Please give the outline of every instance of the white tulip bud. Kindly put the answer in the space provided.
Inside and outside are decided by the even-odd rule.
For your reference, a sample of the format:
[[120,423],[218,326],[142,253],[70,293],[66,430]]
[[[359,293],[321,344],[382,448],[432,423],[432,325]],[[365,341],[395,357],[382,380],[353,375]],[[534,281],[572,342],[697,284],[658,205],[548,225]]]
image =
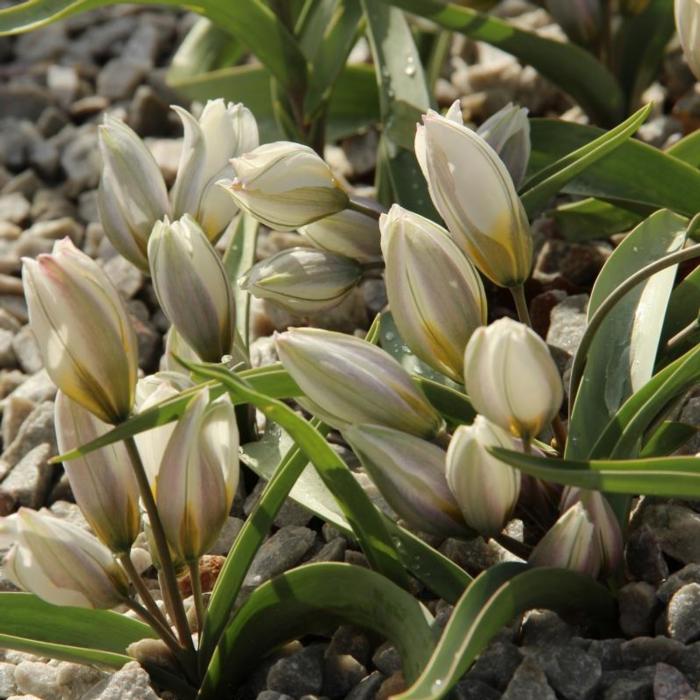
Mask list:
[[235,308],[232,288],[221,260],[202,230],[190,215],[186,215],[181,219],[171,223],[167,220],[156,223],[149,244],[148,251],[154,287],[158,300],[166,315],[186,341],[204,361],[219,362],[222,356],[231,352],[235,334]]
[[332,253],[345,256],[363,262],[370,262],[381,258],[380,233],[377,220],[362,213],[350,209],[346,209],[298,229],[316,248]]
[[275,336],[275,345],[282,364],[304,393],[305,398],[298,399],[299,403],[333,427],[344,429],[360,422],[381,425],[422,437],[431,438],[443,428],[443,421],[401,365],[384,351],[369,342],[349,335],[311,328],[296,328]]
[[511,287],[521,285],[529,276],[532,264],[533,242],[527,217],[508,170],[497,153],[482,137],[461,123],[461,117],[452,109],[446,118],[430,110],[423,118],[423,125],[418,125],[415,141],[416,156],[427,181],[432,200],[458,245],[465,251],[480,271],[497,285]]
[[[97,537],[113,551],[118,554],[128,553],[140,531],[139,486],[133,471],[127,450],[122,442],[117,442],[92,452],[83,457],[63,463],[77,504]],[[108,432],[110,427],[59,391],[55,405],[56,432],[59,451],[65,453],[94,440]]]
[[230,511],[239,479],[238,434],[234,408],[227,396],[210,403],[206,388],[194,397],[177,423],[165,451],[156,480],[155,497],[167,540],[176,557],[188,562],[194,562],[207,551],[216,539]]
[[395,204],[387,214],[381,216],[382,246],[385,263],[385,282],[392,315],[402,339],[418,357],[438,371],[460,383],[463,374],[464,349],[473,332],[487,321],[487,301],[481,279],[471,263],[442,227],[423,217],[408,211]]
[[252,113],[242,104],[226,103],[222,98],[207,102],[198,120],[181,107],[173,107],[182,121],[184,129],[184,142],[175,182],[171,194],[173,205],[173,216],[177,219],[189,213],[200,225],[209,239],[213,241],[223,232],[238,210],[235,201],[216,184],[220,179],[232,179],[236,175],[229,160],[253,150],[259,145],[258,126]]
[[46,369],[53,382],[69,397],[105,422],[117,423],[126,419],[132,410],[138,365],[137,344],[135,334],[119,294],[97,263],[80,251],[67,238],[54,244],[53,253],[39,255],[36,260],[23,257],[23,280],[30,322]]
[[446,456],[446,473],[447,481],[468,525],[485,536],[494,536],[501,532],[513,513],[520,493],[521,473],[491,455],[487,448],[496,447],[517,450],[518,444],[508,433],[478,414],[472,425],[461,425],[453,435]]
[[258,298],[269,299],[297,313],[310,314],[331,308],[344,300],[361,280],[363,275],[363,267],[351,258],[309,248],[298,247],[281,251],[253,266],[239,281],[240,287]]
[[443,450],[431,443],[403,432],[380,426],[363,424],[351,427],[343,431],[343,436],[359,458],[375,484],[392,509],[410,525],[421,531],[446,537],[464,535],[467,531],[457,503],[447,484],[445,477],[445,454]]
[[0,549],[10,547],[2,566],[3,574],[19,587],[36,595],[51,604],[89,608],[112,608],[124,602],[128,595],[128,583],[125,573],[117,564],[108,548],[83,529],[53,515],[47,510],[38,511],[22,508],[17,512],[0,520]]
[[675,0],[674,5],[676,26],[685,58],[696,78],[700,80],[700,0]]
[[348,203],[348,196],[339,186],[327,164],[309,147],[295,143],[281,141],[260,146],[249,153],[233,159],[232,163],[236,176],[232,181],[220,181],[241,208],[269,227],[278,230],[291,230],[301,227],[345,209]]
[[563,384],[557,368],[546,344],[537,334],[525,325],[507,318],[503,318],[474,332],[466,348],[464,361],[465,385],[474,408],[494,423],[529,442],[557,415],[563,399]]
[[106,115],[103,125],[98,128],[99,144],[104,166],[101,175],[97,201],[102,226],[106,235],[116,250],[128,260],[143,270],[148,272],[147,249],[148,239],[155,222],[170,214],[170,206],[163,176],[152,155],[135,132],[120,120]]

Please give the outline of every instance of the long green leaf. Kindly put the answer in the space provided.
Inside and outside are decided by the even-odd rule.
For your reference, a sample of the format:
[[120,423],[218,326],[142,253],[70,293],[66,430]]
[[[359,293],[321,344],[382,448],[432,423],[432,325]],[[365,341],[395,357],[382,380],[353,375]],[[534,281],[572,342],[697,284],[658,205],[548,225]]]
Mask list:
[[467,590],[457,605],[429,662],[416,682],[406,692],[394,696],[395,700],[437,700],[445,696],[502,627],[518,615],[532,608],[545,608],[559,611],[584,610],[607,626],[606,622],[616,618],[615,604],[609,593],[591,578],[565,569],[544,568],[528,569],[527,564],[503,563],[489,569],[479,576]]
[[629,231],[640,222],[643,217],[635,213],[596,198],[586,199],[561,205],[550,213],[556,222],[558,231],[565,239],[575,242],[581,242],[604,239],[616,233]]
[[646,443],[640,453],[640,458],[647,458],[660,457],[672,454],[678,450],[697,434],[700,427],[679,422],[669,421],[663,421]]
[[698,267],[688,274],[679,285],[674,288],[668,306],[662,334],[662,342],[667,341],[682,330],[697,318],[700,307],[700,267]]
[[430,655],[435,643],[428,612],[415,598],[382,576],[369,570],[341,563],[320,563],[305,565],[273,579],[254,591],[238,612],[224,634],[205,676],[200,693],[200,700],[210,700],[230,696],[237,683],[264,654],[284,642],[309,633],[328,633],[339,623],[352,624],[369,629],[388,639],[395,645],[401,656],[405,675],[410,680],[417,677]]
[[696,130],[681,139],[666,150],[667,154],[685,162],[696,168],[700,167],[700,131]]

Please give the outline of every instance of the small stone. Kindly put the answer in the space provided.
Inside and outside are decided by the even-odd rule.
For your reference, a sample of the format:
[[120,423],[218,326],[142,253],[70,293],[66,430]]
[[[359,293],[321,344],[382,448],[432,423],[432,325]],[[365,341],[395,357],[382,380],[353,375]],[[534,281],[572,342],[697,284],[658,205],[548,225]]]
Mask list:
[[599,660],[574,646],[559,646],[555,643],[546,647],[532,648],[523,648],[526,657],[532,656],[545,674],[550,685],[560,697],[566,700],[588,700],[593,697],[602,675],[602,668]]
[[682,673],[674,667],[664,663],[659,663],[656,666],[653,682],[653,688],[654,700],[700,700],[700,693],[694,691]]
[[35,403],[27,399],[19,397],[10,397],[5,403],[2,415],[2,437],[3,445],[8,445],[14,440],[18,433],[21,426],[27,417],[35,409]]
[[323,645],[311,645],[292,655],[281,659],[274,663],[268,672],[267,677],[268,689],[298,697],[307,694],[320,694],[323,682]]
[[654,533],[663,552],[667,555],[685,564],[692,563],[700,563],[700,515],[685,506],[673,503],[661,503],[644,507],[642,514],[642,523],[648,526]]
[[37,130],[46,138],[50,138],[59,132],[68,124],[68,120],[64,112],[54,106],[51,105],[43,110],[36,124]]
[[556,695],[548,682],[544,672],[534,660],[526,657],[518,667],[502,696],[502,700],[556,700]]
[[323,667],[323,682],[322,693],[330,698],[344,698],[350,690],[356,686],[367,674],[365,667],[349,654],[325,656]]
[[527,613],[523,621],[520,642],[522,646],[540,646],[559,645],[569,643],[575,631],[554,612],[549,610],[532,610]]
[[136,662],[131,662],[126,664],[118,671],[94,687],[83,696],[80,700],[158,700],[158,697],[151,687],[148,673]]
[[34,195],[42,186],[42,182],[33,169],[29,168],[19,173],[10,179],[2,188],[1,193],[6,194],[17,193],[21,194],[28,199],[31,199]]
[[631,532],[625,548],[625,561],[631,577],[653,584],[657,584],[667,578],[669,573],[668,565],[664,558],[659,540],[650,527],[645,525]]
[[132,314],[131,319],[132,325],[136,334],[139,360],[139,367],[150,373],[150,371],[155,371],[160,355],[161,343],[162,339],[160,335],[150,322],[144,322]]
[[640,637],[626,642],[621,645],[621,658],[624,668],[631,669],[652,665],[661,662],[668,662],[676,656],[683,647],[679,642],[663,636],[655,637]]
[[171,112],[168,104],[160,98],[150,86],[141,85],[136,90],[128,111],[128,121],[132,128],[141,136],[155,136],[162,133],[164,125],[167,125]]
[[15,680],[15,672],[17,667],[13,664],[2,662],[0,662],[0,698],[6,698],[15,694],[19,691]]
[[68,41],[66,28],[61,22],[53,25],[34,30],[30,33],[18,36],[14,48],[17,58],[28,64],[49,60],[55,60],[66,48]]
[[401,658],[395,646],[386,641],[377,650],[372,657],[372,662],[377,669],[387,676],[391,675],[402,670]]
[[344,537],[338,537],[323,545],[313,557],[308,561],[313,562],[343,562],[347,546],[347,542]]
[[51,504],[49,510],[56,516],[87,531],[92,531],[80,508],[77,504],[63,500],[58,500]]
[[476,678],[495,688],[501,690],[505,689],[516,670],[520,666],[523,659],[521,652],[513,643],[502,641],[495,641],[490,644],[477,660],[468,674],[468,679]]
[[348,654],[352,656],[361,664],[366,667],[369,663],[372,651],[370,642],[366,635],[361,629],[348,625],[341,625],[335,632],[326,651],[326,655],[343,655]]
[[109,100],[105,97],[101,95],[88,95],[72,103],[69,110],[71,116],[78,120],[82,120],[93,115],[98,114],[106,110],[109,106]]
[[58,64],[53,64],[49,66],[47,73],[47,85],[57,99],[63,106],[67,106],[75,100],[80,89],[80,78],[76,69],[72,66],[66,66]]
[[[283,504],[274,520],[274,524],[278,527],[283,527],[288,525],[303,526],[307,525],[313,516],[309,511],[291,498],[287,498]],[[243,508],[246,515],[251,513],[258,501],[266,485],[265,481],[259,480],[244,502]]]
[[628,638],[648,636],[653,632],[654,621],[659,608],[655,588],[648,583],[642,581],[629,583],[620,589],[618,599],[620,617],[619,622],[622,631]]
[[588,303],[588,295],[582,294],[567,297],[560,302],[550,311],[550,323],[546,338],[547,343],[564,351],[571,355],[575,354],[587,324],[586,308]]
[[12,343],[13,350],[21,369],[28,374],[33,374],[39,371],[43,368],[43,363],[37,342],[30,325],[25,325],[14,337]]
[[654,665],[630,671],[612,671],[603,674],[602,685],[604,689],[600,697],[604,700],[653,700],[653,679],[655,671]]
[[346,696],[345,700],[374,700],[380,687],[386,678],[378,671],[374,671],[364,679],[354,688]]
[[74,196],[86,189],[91,189],[97,186],[102,168],[97,139],[97,135],[94,125],[88,124],[67,144],[61,155],[61,164],[67,176],[66,192]]
[[28,317],[27,304],[24,298],[14,295],[0,294],[0,308],[11,315],[21,323],[24,324],[28,322]]
[[144,276],[142,272],[131,263],[121,256],[116,256],[105,263],[104,268],[104,272],[124,298],[131,299],[139,292],[143,285],[144,281]]
[[[8,117],[27,120],[33,123],[37,120],[46,107],[52,104],[53,99],[49,91],[31,83],[24,83],[12,82],[0,86],[0,120]],[[23,36],[25,39],[33,41],[36,45],[40,43],[37,31]]]
[[688,583],[680,588],[671,598],[666,611],[667,619],[667,630],[668,636],[686,644],[700,639],[700,583]]
[[53,241],[62,239],[68,237],[77,246],[81,245],[84,235],[84,227],[77,222],[70,216],[67,216],[47,221],[40,221],[34,224],[25,231],[25,236],[36,236]]
[[17,358],[13,346],[14,334],[10,331],[4,329],[0,329],[0,368],[7,369],[17,367]]
[[66,217],[73,218],[75,214],[75,207],[64,195],[55,190],[42,189],[38,191],[34,197],[30,214],[35,224],[40,221],[51,221]]
[[[10,275],[0,273],[0,294],[12,294],[18,296],[23,296],[24,293],[21,279]],[[2,314],[4,318],[8,318],[7,314]]]
[[231,548],[245,521],[235,517],[229,516],[222,527],[216,540],[207,553],[212,554],[226,556]]
[[611,247],[607,244],[580,244],[554,239],[548,239],[541,250],[536,262],[533,278],[544,283],[550,283],[561,277],[572,284],[584,287],[592,284],[612,251]]
[[143,61],[127,58],[115,58],[109,61],[102,69],[97,78],[97,93],[109,99],[116,100],[128,98],[134,91],[144,78],[149,68],[148,64]]
[[269,690],[265,690],[258,694],[256,700],[295,700],[292,696],[274,691]]
[[48,401],[38,405],[28,416],[23,423],[16,437],[10,445],[6,446],[2,454],[2,460],[13,466],[31,450],[42,443],[47,443],[50,447],[49,456],[56,454],[56,449],[54,423],[54,409],[53,402]]
[[0,484],[0,492],[10,496],[17,505],[36,509],[45,504],[56,467],[47,462],[52,452],[51,445],[43,443],[30,450],[11,470],[9,474]]
[[13,377],[7,377],[7,380],[17,384],[16,388],[6,397],[14,397],[27,399],[37,404],[47,401],[52,401],[55,397],[57,390],[45,369],[30,377],[23,380],[18,376]]
[[58,673],[56,668],[44,663],[33,661],[22,661],[17,666],[15,672],[15,682],[20,693],[36,695],[44,700],[61,700],[62,696],[61,690],[57,678]]
[[62,661],[57,664],[57,680],[63,691],[64,697],[73,697],[80,698],[97,683],[105,679],[106,673],[98,669],[86,665]]
[[700,584],[700,564],[689,564],[684,567],[670,576],[656,591],[656,595],[662,603],[667,604],[675,592],[688,583],[696,583]]
[[7,241],[14,241],[19,237],[22,232],[22,228],[17,225],[7,221],[0,221],[0,239]]
[[30,202],[21,194],[16,192],[14,193],[0,195],[0,220],[19,225],[25,222],[29,215],[31,207]]

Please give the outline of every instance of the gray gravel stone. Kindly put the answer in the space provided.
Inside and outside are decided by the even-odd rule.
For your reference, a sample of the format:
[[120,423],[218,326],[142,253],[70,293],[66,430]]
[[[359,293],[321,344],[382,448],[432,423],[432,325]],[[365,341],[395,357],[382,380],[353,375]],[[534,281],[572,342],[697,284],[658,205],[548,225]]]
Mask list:
[[11,497],[17,506],[23,506],[36,509],[40,507],[45,503],[56,467],[48,463],[48,459],[52,456],[52,450],[50,444],[42,443],[31,450],[12,468],[9,474],[0,484],[0,492]]
[[688,583],[675,592],[669,601],[666,613],[667,617],[667,632],[670,637],[685,644],[690,642],[697,641],[700,637],[700,583]]
[[670,576],[656,591],[656,595],[662,603],[666,605],[675,592],[688,583],[700,583],[700,564],[689,564],[684,567]]
[[299,697],[305,694],[317,694],[321,692],[323,681],[323,645],[311,645],[287,657],[281,659],[274,663],[268,672],[267,677],[268,689],[282,693],[286,693],[294,697]]
[[347,541],[342,537],[338,537],[323,545],[314,556],[310,558],[309,562],[338,562],[343,561],[347,547]]
[[502,700],[556,700],[555,692],[549,684],[544,672],[534,659],[526,657],[518,667],[502,696]]
[[104,272],[124,298],[131,299],[139,292],[143,285],[144,281],[144,274],[131,263],[121,256],[115,256],[105,263],[104,268]]
[[672,666],[662,663],[656,665],[653,683],[653,694],[654,700],[700,700],[700,694],[692,689],[684,675],[678,670]]
[[564,351],[571,355],[575,353],[587,325],[586,310],[588,302],[588,295],[582,294],[567,297],[551,309],[550,316],[550,323],[546,338],[547,343]]
[[376,651],[372,657],[372,661],[375,667],[385,675],[389,676],[402,670],[401,658],[397,648],[388,642],[384,642]]
[[374,671],[364,679],[354,688],[350,691],[344,700],[374,700],[380,687],[386,678],[378,671]]
[[700,563],[700,514],[696,513],[686,506],[673,503],[660,503],[644,507],[642,515],[642,522],[652,530],[656,537],[663,552],[684,564],[693,563]]
[[274,691],[269,690],[265,690],[258,694],[256,700],[295,700],[292,696]]
[[29,168],[19,173],[10,179],[2,188],[1,193],[3,194],[20,193],[28,199],[32,198],[37,191],[42,188],[42,182],[33,169]]
[[501,693],[483,682],[476,679],[466,679],[459,682],[453,691],[454,700],[500,700]]
[[38,405],[26,418],[13,442],[5,448],[1,456],[2,460],[9,464],[14,465],[33,448],[43,443],[47,443],[50,447],[50,455],[56,454],[56,449],[54,423],[54,403],[48,401]]
[[562,645],[568,643],[575,631],[554,612],[549,610],[532,610],[527,613],[522,626],[520,640],[521,646],[543,646]]
[[367,674],[367,669],[352,656],[348,654],[330,656],[326,654],[323,665],[323,680],[322,693],[329,698],[344,698],[350,690],[360,683]]
[[[53,99],[49,91],[34,84],[14,82],[0,86],[0,119],[8,117],[28,120],[33,122],[37,120],[46,107],[52,104]],[[36,33],[27,34],[24,38],[38,44],[38,38]]]
[[25,380],[20,382],[16,388],[6,397],[5,403],[10,396],[13,397],[27,399],[37,404],[54,399],[57,391],[56,387],[53,383],[45,369],[43,369]]
[[101,168],[101,160],[99,154],[96,131],[93,125],[86,125],[67,145],[61,154],[61,164],[67,176],[66,192],[72,195],[76,195],[84,189],[95,188],[98,184]]
[[225,556],[227,555],[235,539],[243,526],[244,521],[230,515],[225,522],[215,542],[206,554],[212,554]]
[[534,649],[523,648],[526,658],[530,655],[544,672],[550,685],[560,697],[566,700],[588,700],[593,697],[602,675],[602,668],[599,660],[574,646],[557,646],[551,645]]
[[71,216],[66,216],[57,219],[42,221],[36,223],[26,230],[24,235],[33,236],[38,236],[50,240],[59,240],[68,237],[75,245],[80,246],[84,235],[84,227],[76,222]]
[[341,625],[334,633],[328,646],[326,652],[327,655],[337,655],[350,654],[362,665],[367,666],[370,660],[372,652],[372,647],[370,641],[363,630],[349,625]]
[[86,693],[81,700],[158,700],[158,697],[151,687],[149,676],[137,662],[131,662]]
[[644,581],[629,583],[620,589],[618,597],[619,611],[620,615],[619,620],[620,628],[627,637],[649,636],[653,631],[655,618],[659,611],[659,607],[654,587]]
[[493,687],[504,690],[516,670],[520,666],[523,659],[521,652],[513,643],[505,641],[497,641],[491,643],[477,660],[467,677],[479,679]]
[[630,533],[625,549],[625,562],[631,576],[637,580],[642,580],[652,584],[658,584],[669,576],[668,565],[663,555],[659,538],[649,526],[644,525]]
[[2,699],[15,694],[19,691],[15,680],[16,665],[4,662],[0,662],[0,696]]
[[29,202],[22,194],[15,192],[16,193],[5,194],[0,196],[0,220],[20,225],[26,221],[29,215],[31,207]]
[[38,696],[44,700],[62,700],[62,694],[59,682],[57,677],[58,673],[57,669],[47,664],[34,661],[23,661],[17,665],[15,672],[15,679],[19,692]]
[[161,134],[168,123],[171,116],[170,106],[149,86],[141,85],[136,90],[128,112],[128,121],[131,127],[141,136],[153,136]]
[[35,409],[35,403],[29,400],[18,397],[10,397],[5,404],[2,416],[2,440],[4,445],[9,445],[16,437],[21,426],[27,417]]
[[43,368],[43,363],[37,342],[33,333],[29,325],[25,325],[13,338],[12,346],[16,357],[22,370],[28,374],[33,374],[39,371]]
[[17,367],[17,358],[13,347],[14,333],[8,330],[0,329],[0,368],[7,369]]
[[605,689],[601,695],[602,700],[654,700],[653,693],[653,679],[655,671],[654,666],[632,671],[614,671],[604,674],[603,681]]
[[627,669],[637,669],[644,666],[650,666],[660,662],[669,662],[677,656],[684,646],[680,642],[662,636],[654,637],[640,637],[623,643],[620,648],[623,667]]
[[114,100],[124,99],[130,96],[145,76],[149,68],[149,64],[141,60],[133,60],[128,57],[111,59],[101,70],[97,79],[97,92],[102,96]]

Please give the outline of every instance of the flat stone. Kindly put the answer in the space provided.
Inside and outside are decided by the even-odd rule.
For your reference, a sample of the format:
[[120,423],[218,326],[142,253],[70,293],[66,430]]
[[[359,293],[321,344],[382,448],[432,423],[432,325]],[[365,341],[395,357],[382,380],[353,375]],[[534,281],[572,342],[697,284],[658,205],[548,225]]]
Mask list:
[[675,592],[688,583],[700,583],[700,564],[689,564],[684,567],[670,576],[657,590],[656,594],[662,603],[667,604]]
[[377,669],[387,676],[391,675],[402,670],[401,658],[397,648],[388,642],[384,642],[376,651],[372,657],[372,662]]
[[164,129],[168,124],[171,113],[169,105],[149,86],[141,85],[136,90],[128,111],[128,121],[132,128],[141,136],[155,136],[163,133]]
[[288,694],[294,697],[299,697],[305,694],[319,694],[323,684],[323,655],[324,647],[320,645],[311,645],[290,656],[281,659],[274,663],[268,672],[267,677],[268,689]]
[[61,155],[61,164],[67,176],[66,192],[73,196],[86,189],[91,189],[96,187],[98,183],[102,166],[98,148],[97,135],[94,125],[86,125],[66,146]]
[[34,196],[30,215],[35,224],[42,221],[51,221],[67,217],[74,218],[76,212],[73,203],[66,198],[61,192],[49,189],[41,189]]
[[556,694],[548,682],[545,673],[537,663],[531,658],[526,657],[518,667],[502,696],[502,700],[556,700]]
[[37,191],[42,187],[42,182],[33,169],[29,168],[19,173],[7,181],[3,186],[1,192],[3,194],[19,193],[28,199],[32,198]]
[[637,669],[643,666],[649,666],[661,662],[668,662],[676,657],[683,646],[679,642],[663,636],[655,637],[640,637],[623,643],[620,648],[622,664],[627,669]]
[[587,325],[586,309],[588,302],[588,295],[582,294],[567,297],[553,307],[550,314],[550,323],[546,338],[547,343],[564,351],[574,356]]
[[71,216],[67,216],[51,220],[37,222],[24,232],[26,236],[37,236],[53,241],[62,239],[68,237],[78,248],[82,242],[84,234],[84,227],[76,221]]
[[[53,99],[49,91],[34,84],[12,82],[0,86],[0,119],[10,117],[20,119],[25,119],[34,123],[39,117],[45,108],[52,104]],[[36,43],[38,38],[36,33],[27,34],[24,38],[29,39]]]
[[397,672],[384,680],[376,694],[376,700],[389,700],[407,689],[407,685],[404,677],[401,672]]
[[[491,643],[479,657],[467,675],[469,679],[476,678],[493,687],[504,690],[515,672],[520,666],[523,659],[521,651],[511,642],[503,641],[496,641]],[[516,696],[512,696],[514,700]]]
[[68,43],[68,39],[66,29],[62,22],[41,28],[17,37],[14,48],[17,58],[26,63],[32,63],[49,60],[55,60],[65,49]]
[[43,362],[35,336],[31,329],[30,325],[26,325],[14,335],[12,343],[13,350],[21,369],[28,374],[33,374],[39,371],[43,368]]
[[500,700],[502,694],[490,686],[476,679],[471,679],[467,678],[459,682],[452,691],[454,700]]
[[244,523],[241,519],[231,516],[229,516],[225,522],[216,540],[207,553],[210,554],[226,556],[230,550]]
[[49,66],[47,73],[47,85],[59,103],[65,106],[70,105],[76,98],[80,90],[80,77],[75,67],[57,64],[53,64]]
[[44,700],[62,700],[62,695],[60,686],[57,677],[58,673],[56,668],[47,664],[33,661],[23,661],[17,665],[15,672],[15,681],[19,692],[23,693],[37,695]]
[[105,263],[104,268],[104,272],[125,299],[130,299],[136,295],[142,287],[144,282],[144,274],[131,263],[121,256],[116,256]]
[[15,465],[21,459],[31,450],[42,443],[47,443],[50,447],[49,456],[56,454],[56,448],[54,424],[54,403],[48,401],[38,405],[27,417],[23,423],[16,437],[10,445],[6,446],[1,456],[2,460],[11,465]]
[[700,514],[696,513],[689,508],[675,503],[661,503],[644,507],[642,514],[642,523],[648,526],[654,533],[663,552],[667,555],[685,564],[692,563],[700,563]]
[[295,700],[292,696],[274,691],[269,690],[265,690],[257,695],[256,700]]
[[336,537],[336,538],[325,544],[309,559],[309,562],[343,562],[347,546],[347,542],[344,537]]
[[17,367],[18,362],[13,347],[14,333],[4,329],[0,329],[0,368],[7,369]]
[[19,689],[18,688],[15,679],[15,672],[17,667],[13,664],[2,662],[0,662],[0,697],[5,698],[17,693]]
[[146,671],[136,662],[131,662],[126,664],[118,671],[94,687],[83,696],[80,700],[158,700],[158,697],[150,685],[150,679]]
[[[0,294],[13,294],[17,296],[23,296],[24,293],[21,279],[11,275],[0,273]],[[8,314],[3,314],[6,319]]]
[[28,323],[28,317],[27,304],[25,299],[16,295],[0,294],[0,308],[10,314],[22,324]]
[[62,130],[68,123],[68,119],[63,111],[52,105],[43,110],[36,124],[37,129],[45,138],[49,138]]
[[97,78],[97,93],[109,99],[116,100],[128,98],[145,77],[150,65],[141,60],[133,60],[127,58],[114,58],[104,65]]
[[51,445],[43,443],[29,451],[12,469],[0,484],[0,491],[10,496],[17,505],[36,509],[45,504],[56,467],[48,463],[48,459],[53,455]]
[[549,610],[531,610],[526,615],[523,622],[520,638],[521,646],[542,646],[563,645],[568,643],[574,635],[574,630],[553,611]]
[[647,636],[653,633],[654,621],[659,610],[659,606],[654,587],[644,581],[629,583],[620,589],[618,597],[619,611],[620,615],[619,620],[620,628],[627,637],[634,637]]
[[351,655],[361,664],[366,667],[371,659],[372,647],[370,641],[364,631],[359,628],[349,625],[340,625],[333,635],[326,651],[326,655],[342,655],[347,654]]
[[653,679],[656,668],[652,666],[629,671],[614,671],[603,674],[603,680],[604,690],[600,696],[604,700],[653,700]]
[[537,258],[533,278],[546,284],[552,282],[558,278],[562,278],[574,285],[585,287],[592,284],[611,253],[613,249],[607,244],[580,244],[554,239],[550,239],[545,242]]
[[700,693],[694,691],[683,674],[679,670],[674,667],[664,663],[660,663],[656,665],[653,686],[654,700],[700,700]]
[[16,192],[14,193],[0,195],[0,220],[19,225],[26,221],[29,215],[31,207],[30,202],[21,194]]
[[560,697],[566,700],[588,700],[593,697],[602,675],[602,668],[599,660],[574,646],[557,646],[553,644],[545,647],[533,648],[524,647],[523,651],[527,657],[531,656],[545,673],[548,683]]
[[18,382],[16,388],[7,395],[3,405],[7,403],[7,399],[13,397],[27,399],[37,404],[47,401],[52,401],[56,395],[57,389],[45,370],[41,370],[32,376],[21,381],[17,378]]
[[625,549],[625,563],[632,578],[653,584],[658,584],[669,576],[668,565],[664,557],[659,539],[649,526],[643,525],[637,529],[633,530],[628,539]]
[[35,403],[29,400],[18,397],[10,397],[5,403],[2,415],[2,437],[3,445],[8,445],[14,440],[18,433],[21,426],[27,417],[35,409]]
[[666,613],[667,617],[667,632],[670,637],[686,644],[700,639],[700,583],[688,583],[675,592],[669,601]]
[[374,700],[378,691],[384,680],[384,676],[379,671],[375,671],[364,679],[348,693],[345,700]]
[[367,674],[367,669],[350,654],[328,656],[326,653],[323,664],[323,679],[322,694],[330,698],[344,698],[350,690],[360,683]]
[[110,103],[108,99],[101,95],[88,95],[77,100],[71,104],[69,111],[71,116],[78,120],[81,120],[100,113],[108,109]]

